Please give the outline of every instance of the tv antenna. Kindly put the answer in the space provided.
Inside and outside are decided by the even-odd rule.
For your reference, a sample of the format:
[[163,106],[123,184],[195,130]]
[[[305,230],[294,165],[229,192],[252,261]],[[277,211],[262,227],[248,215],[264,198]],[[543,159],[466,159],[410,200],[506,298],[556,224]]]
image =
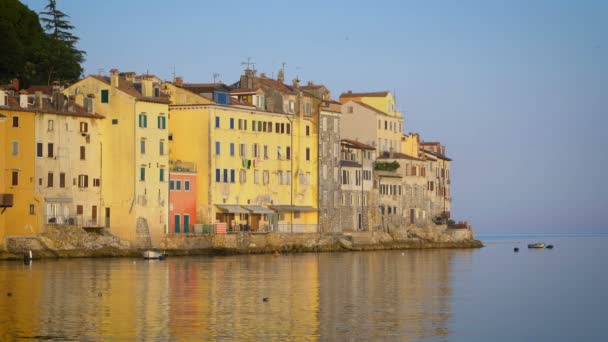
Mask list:
[[246,62],[242,62],[241,64],[242,66],[246,66],[246,69],[251,69],[251,67],[255,68],[255,63],[251,61],[252,59],[251,57],[247,57],[247,58]]
[[216,83],[216,80],[220,77],[218,76],[222,76],[219,73],[215,72],[213,74],[213,83]]

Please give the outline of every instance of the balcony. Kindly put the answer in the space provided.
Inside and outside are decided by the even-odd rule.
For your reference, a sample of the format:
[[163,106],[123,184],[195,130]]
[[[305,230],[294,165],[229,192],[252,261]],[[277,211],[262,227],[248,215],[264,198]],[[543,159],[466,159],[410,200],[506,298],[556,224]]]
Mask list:
[[13,207],[14,199],[14,198],[13,194],[5,193],[4,194],[0,194],[0,208],[8,208]]

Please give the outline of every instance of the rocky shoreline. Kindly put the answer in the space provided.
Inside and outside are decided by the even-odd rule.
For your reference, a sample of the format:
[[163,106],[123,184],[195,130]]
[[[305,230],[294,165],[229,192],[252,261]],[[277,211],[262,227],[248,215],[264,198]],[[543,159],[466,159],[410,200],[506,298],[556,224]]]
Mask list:
[[[469,229],[449,229],[444,226],[425,228],[408,227],[389,232],[347,232],[343,234],[301,233],[242,233],[218,235],[168,235],[154,247],[165,252],[168,256],[218,255],[284,253],[366,251],[403,249],[464,248],[481,248],[484,244],[475,239],[473,231]],[[92,233],[76,227],[50,229],[39,236],[23,236],[7,237],[0,251],[0,260],[16,260],[23,259],[23,255],[31,250],[35,258],[91,258],[114,257],[141,257],[143,248],[134,248],[127,242],[119,239],[107,231],[96,232]]]

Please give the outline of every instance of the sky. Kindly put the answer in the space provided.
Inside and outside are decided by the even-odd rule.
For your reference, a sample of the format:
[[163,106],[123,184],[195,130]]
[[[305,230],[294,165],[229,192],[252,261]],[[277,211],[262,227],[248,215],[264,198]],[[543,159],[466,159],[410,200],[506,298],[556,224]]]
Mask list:
[[[107,72],[114,67],[122,71],[150,72],[170,81],[174,75],[185,77],[185,82],[212,82],[214,73],[220,74],[217,79],[229,84],[237,81],[243,69],[242,63],[250,57],[258,71],[275,77],[284,62],[286,78],[325,84],[336,98],[344,91],[392,91],[405,118],[405,132],[420,132],[422,140],[443,142],[452,161],[452,214],[455,219],[470,221],[478,234],[531,233],[608,233],[608,144],[604,135],[608,120],[608,1],[513,0],[507,1],[430,0],[422,1],[201,1],[195,0],[155,1],[98,1],[58,0],[58,8],[68,14],[81,40],[79,47],[86,51],[85,74]],[[33,10],[41,12],[47,0],[22,0]]]

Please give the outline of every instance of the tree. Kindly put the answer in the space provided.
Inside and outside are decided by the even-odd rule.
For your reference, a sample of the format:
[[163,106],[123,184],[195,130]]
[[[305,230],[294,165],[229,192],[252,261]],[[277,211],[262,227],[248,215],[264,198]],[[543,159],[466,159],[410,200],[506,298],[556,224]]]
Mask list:
[[73,82],[79,79],[83,71],[81,64],[85,59],[85,52],[77,49],[76,44],[80,39],[70,32],[75,28],[68,21],[69,16],[56,8],[56,0],[49,0],[49,4],[45,7],[46,11],[40,13],[42,18],[40,18],[46,32],[46,38],[44,44],[44,48],[40,50],[39,56],[41,61],[40,66],[46,77],[47,84],[54,80]]

